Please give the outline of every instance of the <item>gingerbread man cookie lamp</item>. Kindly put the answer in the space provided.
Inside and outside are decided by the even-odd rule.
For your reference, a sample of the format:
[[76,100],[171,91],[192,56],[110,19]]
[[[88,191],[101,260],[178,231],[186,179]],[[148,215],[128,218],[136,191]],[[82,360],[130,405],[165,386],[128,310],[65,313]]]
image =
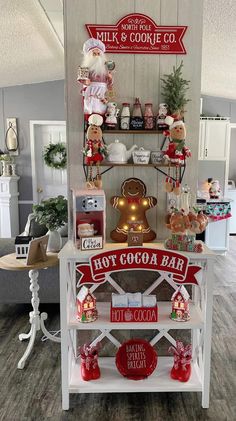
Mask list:
[[135,178],[129,178],[122,183],[121,190],[121,196],[113,196],[110,201],[113,207],[120,211],[120,218],[116,228],[110,234],[112,240],[116,242],[127,242],[127,234],[131,229],[143,231],[143,241],[148,242],[152,241],[156,238],[156,234],[149,226],[146,216],[146,211],[157,205],[157,199],[154,197],[146,197],[146,187],[142,180]]

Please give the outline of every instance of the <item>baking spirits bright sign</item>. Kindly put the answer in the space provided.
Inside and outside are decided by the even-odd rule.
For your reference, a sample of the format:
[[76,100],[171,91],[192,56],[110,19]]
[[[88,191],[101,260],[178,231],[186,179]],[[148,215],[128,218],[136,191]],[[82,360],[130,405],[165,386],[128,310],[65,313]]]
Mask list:
[[182,39],[188,26],[159,26],[149,17],[143,14],[135,13],[121,18],[116,25],[108,25],[86,24],[86,27],[90,36],[101,40],[106,45],[106,52],[114,53],[151,54],[187,54]]

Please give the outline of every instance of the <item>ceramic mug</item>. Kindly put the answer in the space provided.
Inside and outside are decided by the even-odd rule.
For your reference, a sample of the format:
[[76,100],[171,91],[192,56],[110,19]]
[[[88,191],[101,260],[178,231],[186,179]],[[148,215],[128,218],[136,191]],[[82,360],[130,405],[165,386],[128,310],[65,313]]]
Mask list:
[[95,232],[94,230],[94,226],[93,224],[85,223],[80,223],[77,228],[77,232],[79,237],[87,237],[94,236]]
[[79,66],[78,69],[78,75],[77,80],[85,80],[89,79],[89,71],[88,67],[83,67]]

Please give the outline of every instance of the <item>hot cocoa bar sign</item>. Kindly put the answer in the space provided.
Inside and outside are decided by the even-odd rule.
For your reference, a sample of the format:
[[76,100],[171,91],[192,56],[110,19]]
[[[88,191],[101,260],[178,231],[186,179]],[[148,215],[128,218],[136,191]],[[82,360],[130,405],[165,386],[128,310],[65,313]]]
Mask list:
[[151,54],[187,54],[182,39],[188,26],[159,26],[149,17],[143,14],[136,13],[134,14],[130,14],[120,19],[116,25],[108,25],[86,24],[86,27],[90,36],[101,40],[106,45],[106,52],[114,53]]
[[102,283],[106,281],[106,275],[110,273],[131,270],[145,270],[161,272],[165,272],[173,274],[173,279],[176,283],[185,284],[199,284],[195,276],[201,269],[201,266],[191,265],[190,266],[188,257],[176,252],[165,250],[154,249],[145,247],[131,247],[127,248],[102,252],[90,257],[90,264],[77,264],[77,271],[82,275],[79,281],[79,284],[92,283]]

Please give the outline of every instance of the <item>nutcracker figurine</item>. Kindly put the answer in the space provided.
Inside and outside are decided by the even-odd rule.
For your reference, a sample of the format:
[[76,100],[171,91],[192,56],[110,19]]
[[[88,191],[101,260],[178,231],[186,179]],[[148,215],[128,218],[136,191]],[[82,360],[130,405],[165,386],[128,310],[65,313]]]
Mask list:
[[[107,155],[106,148],[105,144],[103,142],[101,126],[103,122],[103,118],[97,114],[92,114],[88,120],[89,126],[87,130],[86,139],[86,145],[83,151],[85,158],[85,164],[89,166],[88,187],[97,188],[101,188],[102,184],[99,165],[106,156]],[[94,180],[93,175],[93,166],[95,163],[97,170],[97,174]]]

